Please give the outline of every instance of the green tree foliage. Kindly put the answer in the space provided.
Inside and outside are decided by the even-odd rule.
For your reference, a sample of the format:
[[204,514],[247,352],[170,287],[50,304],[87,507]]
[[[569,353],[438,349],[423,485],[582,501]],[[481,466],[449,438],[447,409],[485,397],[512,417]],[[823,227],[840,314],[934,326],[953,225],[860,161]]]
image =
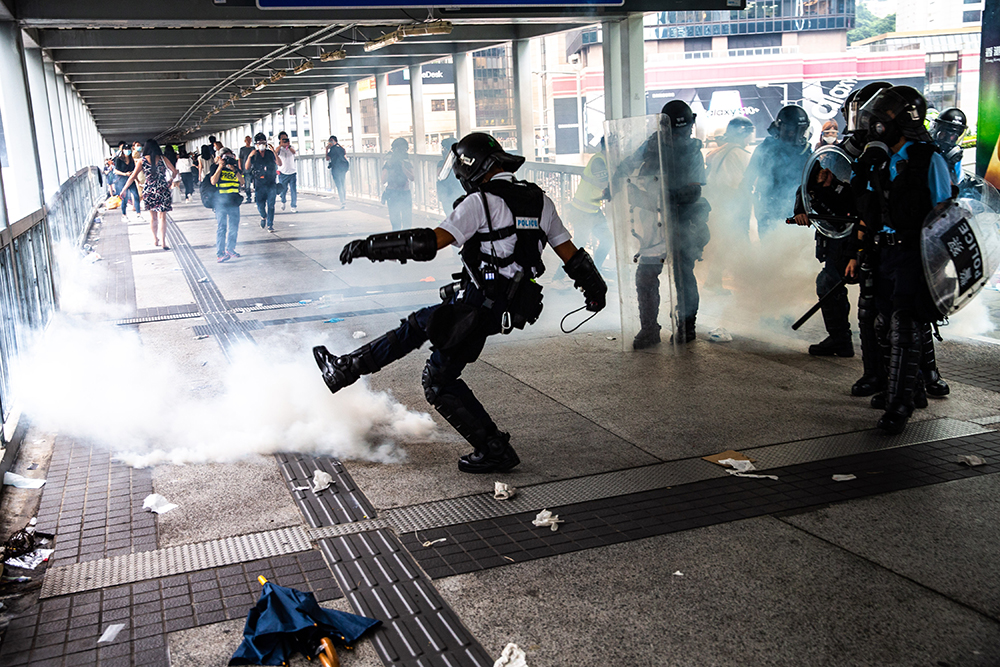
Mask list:
[[893,32],[895,28],[896,18],[894,14],[881,18],[876,16],[863,4],[858,3],[855,19],[855,27],[847,32],[847,41],[849,45],[855,42],[886,33]]

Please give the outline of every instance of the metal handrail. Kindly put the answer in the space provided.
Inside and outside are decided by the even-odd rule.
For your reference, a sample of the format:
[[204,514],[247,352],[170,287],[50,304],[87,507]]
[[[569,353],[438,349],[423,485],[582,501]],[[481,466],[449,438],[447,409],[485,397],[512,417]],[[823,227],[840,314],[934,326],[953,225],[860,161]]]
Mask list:
[[[554,202],[558,211],[562,211],[572,198],[585,168],[578,166],[536,162],[526,162],[517,173],[518,177],[538,184]],[[345,182],[348,197],[370,202],[379,202],[384,189],[381,182],[381,169],[385,159],[385,155],[352,153],[347,155],[350,165]],[[433,214],[444,214],[444,208],[438,200],[436,183],[441,155],[410,154],[409,158],[414,167],[414,182],[411,187],[414,211]],[[325,155],[298,155],[296,162],[298,189],[305,192],[327,194],[333,191],[333,179],[327,167]]]

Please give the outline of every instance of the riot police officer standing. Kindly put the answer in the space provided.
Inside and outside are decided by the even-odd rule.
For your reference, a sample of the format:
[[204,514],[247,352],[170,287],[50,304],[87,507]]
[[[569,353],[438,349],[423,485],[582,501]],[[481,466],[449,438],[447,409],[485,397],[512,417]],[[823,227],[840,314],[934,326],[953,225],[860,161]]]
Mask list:
[[459,245],[465,269],[455,290],[442,290],[444,302],[411,313],[400,326],[353,352],[335,357],[323,346],[314,347],[314,356],[329,390],[334,393],[413,351],[430,339],[433,350],[421,377],[427,401],[472,445],[474,451],[458,459],[458,470],[469,473],[507,472],[521,462],[510,443],[510,435],[500,430],[460,376],[465,366],[478,358],[488,336],[508,332],[536,321],[541,311],[541,287],[534,281],[544,270],[540,253],[547,242],[564,262],[565,272],[584,293],[587,309],[596,312],[605,307],[607,288],[588,253],[574,246],[551,201],[536,184],[516,180],[514,174],[526,158],[508,154],[491,135],[473,132],[454,145],[441,175],[453,173],[468,194],[436,229],[414,229],[378,234],[346,244],[339,258],[344,265],[364,256],[370,260],[429,261],[446,245]]
[[[885,410],[877,426],[890,434],[902,431],[915,406],[926,401],[920,376],[922,349],[922,331],[928,322],[937,319],[938,313],[931,300],[924,276],[920,250],[920,231],[924,220],[933,208],[952,195],[948,164],[935,148],[923,124],[927,101],[915,90],[906,86],[896,86],[879,92],[859,110],[859,127],[867,133],[868,144],[857,162],[858,171],[867,179],[870,189],[859,202],[862,214],[874,236],[878,257],[875,286],[878,315],[874,326],[884,349],[888,383],[885,393],[873,396],[872,405]],[[857,267],[854,260],[847,269],[852,273]]]
[[954,184],[958,185],[961,180],[961,163],[963,155],[963,150],[960,143],[968,128],[966,114],[960,109],[953,107],[943,111],[930,123],[929,132],[931,138],[950,167]]
[[[768,130],[769,135],[753,153],[744,178],[742,189],[748,194],[747,205],[752,201],[758,228],[758,234],[761,239],[794,214],[796,188],[800,185],[802,171],[812,151],[808,138],[810,124],[808,115],[803,108],[795,105],[788,105],[781,109]],[[749,207],[743,217],[749,225]]]
[[[658,320],[660,304],[659,280],[668,250],[673,254],[673,277],[676,287],[676,331],[672,334],[671,342],[684,344],[696,338],[696,317],[699,305],[699,294],[694,268],[710,238],[708,224],[710,205],[700,194],[705,181],[705,167],[701,141],[692,136],[696,116],[685,102],[673,99],[663,107],[661,124],[662,142],[659,135],[651,136],[641,151],[637,180],[647,185],[645,190],[633,185],[629,192],[630,201],[649,212],[658,211],[660,188],[657,178],[661,169],[661,150],[663,154],[662,167],[666,169],[669,214],[666,223],[671,236],[667,239],[659,216],[641,216],[650,222],[644,229],[632,231],[640,240],[636,281],[640,323],[640,329],[633,342],[633,349],[647,348],[661,343]],[[625,170],[632,165],[627,160]]]

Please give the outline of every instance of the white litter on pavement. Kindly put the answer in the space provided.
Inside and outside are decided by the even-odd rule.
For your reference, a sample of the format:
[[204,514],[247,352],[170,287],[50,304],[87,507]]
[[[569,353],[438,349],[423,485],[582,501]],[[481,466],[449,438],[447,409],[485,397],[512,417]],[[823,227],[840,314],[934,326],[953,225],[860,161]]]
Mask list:
[[423,542],[422,545],[424,547],[430,547],[437,543],[444,542],[448,538],[439,538],[437,539]]
[[679,571],[672,572],[673,576],[684,576],[683,572]]
[[169,502],[166,498],[159,494],[150,494],[144,499],[143,506],[143,510],[148,510],[157,514],[162,514],[177,508],[179,506]]
[[848,481],[856,479],[856,476],[852,474],[836,474],[832,476],[833,481],[841,482],[844,481]]
[[35,489],[40,488],[45,484],[46,480],[42,479],[37,479],[27,478],[9,471],[4,474],[3,484],[13,486],[16,488],[27,489]]
[[566,522],[558,518],[560,516],[552,514],[548,509],[543,509],[532,522],[536,527],[550,526],[552,531],[558,531],[558,524]]
[[710,331],[708,335],[711,342],[731,342],[733,339],[732,335],[725,329],[721,327],[719,327]]
[[958,457],[958,462],[965,465],[970,466],[977,466],[986,464],[983,458],[976,455],[962,455]]
[[97,643],[106,643],[114,641],[120,632],[125,628],[125,624],[120,623],[110,625],[99,638]]
[[324,471],[320,470],[315,470],[313,480],[312,490],[314,493],[318,493],[328,488],[333,482],[332,476]]
[[354,339],[358,339],[366,337],[367,335],[365,332],[361,331],[357,331],[353,333],[353,337]]
[[722,465],[728,466],[727,471],[729,474],[740,477],[778,480],[778,476],[763,474],[749,474],[748,471],[752,471],[756,469],[752,462],[748,460],[734,459],[731,458],[727,459],[722,459],[717,462]]
[[54,551],[54,549],[35,549],[37,550],[17,558],[12,558],[5,561],[6,565],[19,568],[34,570],[40,564],[48,559]]
[[499,659],[496,660],[493,667],[527,667],[525,652],[513,643],[508,643],[503,650]]
[[496,481],[494,488],[494,498],[498,500],[507,500],[515,496],[517,489],[503,482]]

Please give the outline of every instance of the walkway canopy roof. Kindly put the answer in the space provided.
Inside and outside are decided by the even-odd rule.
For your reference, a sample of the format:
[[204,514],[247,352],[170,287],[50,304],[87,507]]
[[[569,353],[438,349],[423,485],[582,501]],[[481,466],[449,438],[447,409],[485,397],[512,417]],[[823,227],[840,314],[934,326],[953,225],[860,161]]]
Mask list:
[[[201,133],[237,127],[322,90],[450,55],[564,31],[607,20],[621,20],[630,13],[667,10],[732,9],[727,0],[628,0],[616,6],[509,6],[518,0],[488,0],[505,7],[447,8],[380,8],[365,0],[339,0],[339,4],[368,6],[337,9],[261,9],[251,0],[0,0],[0,19],[17,20],[28,36],[27,46],[39,46],[81,95],[107,142],[150,136],[170,138],[200,126]],[[442,20],[452,24],[451,32],[408,37],[376,50],[365,51],[365,44],[404,26],[413,26]],[[338,0],[260,0],[260,4],[333,4]]]

